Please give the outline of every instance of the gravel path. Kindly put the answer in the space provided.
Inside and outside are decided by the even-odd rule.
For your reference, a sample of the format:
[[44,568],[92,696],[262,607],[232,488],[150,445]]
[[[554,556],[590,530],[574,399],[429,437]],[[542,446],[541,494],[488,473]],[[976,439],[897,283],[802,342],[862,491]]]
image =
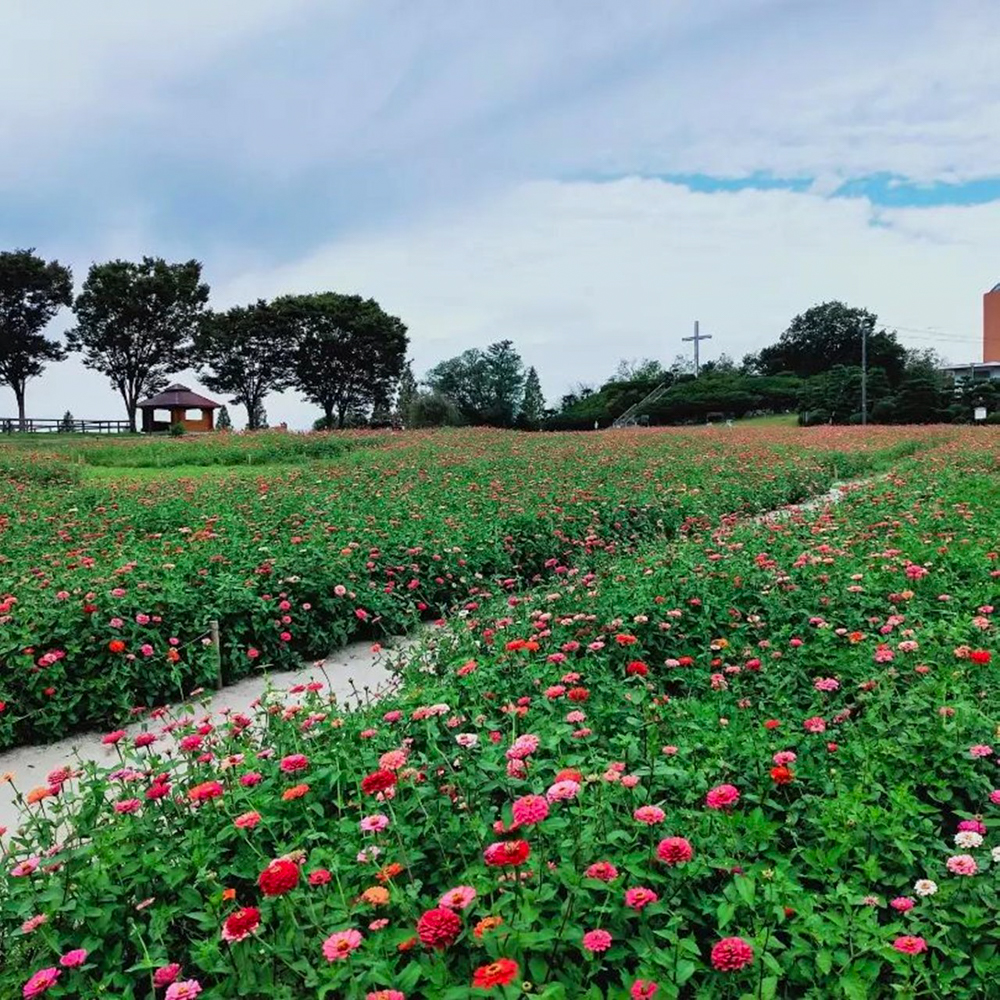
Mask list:
[[[215,714],[225,709],[248,711],[251,705],[269,686],[280,689],[316,681],[326,685],[327,678],[340,704],[353,705],[384,692],[392,684],[394,676],[390,671],[391,653],[384,649],[374,652],[371,643],[359,642],[344,647],[323,661],[322,668],[313,663],[299,670],[264,673],[225,687],[212,695],[207,709],[202,709],[200,701],[196,703],[192,715]],[[102,733],[81,733],[57,742],[38,746],[22,746],[0,754],[0,774],[12,771],[18,790],[23,794],[34,787],[45,784],[47,774],[55,768],[79,759],[101,763],[111,763],[117,759],[114,749],[101,743]],[[20,819],[11,784],[3,782],[0,786],[0,827],[14,831]],[[140,731],[144,726],[139,722],[126,727],[130,735]]]

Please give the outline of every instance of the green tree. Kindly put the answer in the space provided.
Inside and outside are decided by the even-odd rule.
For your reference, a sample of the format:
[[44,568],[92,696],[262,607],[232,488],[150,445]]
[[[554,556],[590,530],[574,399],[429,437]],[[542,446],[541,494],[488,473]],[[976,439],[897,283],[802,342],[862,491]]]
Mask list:
[[84,365],[107,376],[124,401],[131,431],[135,431],[137,401],[164,388],[170,374],[187,366],[192,339],[201,321],[209,293],[209,286],[201,281],[201,264],[195,260],[171,264],[160,258],[144,257],[140,263],[118,260],[92,265],[74,307],[77,325],[66,333],[69,349],[82,352]]
[[813,307],[794,318],[777,343],[760,351],[756,359],[761,373],[774,375],[787,372],[806,379],[838,366],[860,366],[863,334],[867,336],[867,363],[870,368],[881,368],[892,386],[898,383],[904,370],[906,353],[892,332],[876,328],[877,316],[865,309],[850,307],[839,301],[830,301]]
[[227,407],[224,404],[219,410],[215,425],[216,430],[221,431],[230,431],[232,428],[232,421]]
[[459,426],[464,422],[462,413],[451,399],[438,392],[419,392],[412,401],[406,417],[408,427],[417,428],[448,426]]
[[400,319],[385,313],[376,301],[359,296],[327,292],[312,295],[284,296],[274,303],[296,326],[298,343],[293,368],[293,384],[309,400],[321,408],[328,426],[343,427],[350,413],[358,413],[390,399],[403,372],[408,341],[406,327]]
[[525,377],[523,394],[519,419],[519,425],[531,430],[537,430],[541,425],[545,409],[545,401],[537,371],[533,365],[528,370]]
[[47,363],[61,360],[66,356],[62,346],[45,338],[42,331],[61,307],[72,305],[72,278],[70,270],[56,261],[46,262],[30,249],[0,252],[0,384],[7,384],[14,392],[18,410],[19,426],[24,427],[26,382],[41,375]]
[[661,380],[666,373],[659,361],[647,358],[639,359],[627,359],[623,358],[619,362],[611,380],[619,382],[642,381]]
[[59,426],[59,433],[72,433],[75,429],[75,421],[71,411],[67,410],[61,419]]
[[258,399],[249,416],[247,430],[266,430],[269,426],[267,414],[262,399]]
[[473,348],[456,357],[440,363],[428,373],[424,380],[433,390],[452,399],[468,423],[508,427],[513,426],[522,402],[525,378],[522,360],[509,339],[488,345],[485,351]]
[[195,336],[193,358],[202,382],[214,392],[231,394],[231,404],[245,406],[248,417],[248,429],[258,429],[257,412],[268,393],[285,389],[292,384],[296,346],[296,327],[286,312],[262,300],[248,306],[232,308],[224,313],[207,314],[203,319]]
[[412,370],[412,364],[408,359],[404,365],[399,381],[396,403],[396,415],[399,421],[405,425],[408,421],[408,415],[418,392],[417,383]]

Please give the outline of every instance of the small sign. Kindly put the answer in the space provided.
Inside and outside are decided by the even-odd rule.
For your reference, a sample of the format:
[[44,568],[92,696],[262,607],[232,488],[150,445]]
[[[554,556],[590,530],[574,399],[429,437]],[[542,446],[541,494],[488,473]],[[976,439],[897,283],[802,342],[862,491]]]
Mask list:
[[987,416],[987,412],[986,407],[982,406],[977,406],[974,410],[974,419],[977,421],[984,421]]

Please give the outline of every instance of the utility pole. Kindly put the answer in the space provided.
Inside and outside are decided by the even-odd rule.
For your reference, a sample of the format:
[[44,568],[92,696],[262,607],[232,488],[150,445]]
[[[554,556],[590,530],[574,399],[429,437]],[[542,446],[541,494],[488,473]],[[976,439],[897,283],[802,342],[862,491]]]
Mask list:
[[712,339],[711,335],[701,335],[699,332],[699,321],[696,320],[694,324],[694,336],[681,338],[683,342],[693,342],[694,348],[694,374],[697,379],[700,369],[700,354],[699,347],[700,341],[705,340]]
[[861,421],[862,425],[867,425],[867,325],[862,324],[861,353],[861,366],[862,370],[861,385]]

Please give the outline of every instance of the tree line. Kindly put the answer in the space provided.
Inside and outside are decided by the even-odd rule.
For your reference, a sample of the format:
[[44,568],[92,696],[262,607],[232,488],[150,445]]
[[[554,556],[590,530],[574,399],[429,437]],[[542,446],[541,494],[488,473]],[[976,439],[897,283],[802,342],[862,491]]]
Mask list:
[[[0,382],[13,389],[21,422],[25,417],[27,382],[72,352],[81,354],[83,365],[106,376],[123,401],[131,429],[135,431],[137,403],[165,387],[171,374],[192,367],[209,390],[230,395],[232,403],[246,407],[248,428],[255,429],[263,424],[264,400],[269,393],[295,388],[321,409],[324,427],[343,427],[353,414],[387,412],[404,370],[408,341],[406,326],[371,299],[331,292],[283,296],[217,312],[208,307],[210,290],[197,260],[175,263],[148,256],[138,262],[115,260],[92,265],[75,299],[71,270],[57,261],[46,261],[30,250],[0,251]],[[62,307],[72,308],[76,324],[66,331],[66,346],[44,336],[44,328]]]
[[[205,386],[246,408],[249,429],[266,426],[264,400],[268,394],[294,388],[322,410],[316,428],[397,424],[416,427],[465,424],[534,429],[587,429],[606,426],[657,389],[657,397],[635,414],[639,423],[685,423],[755,414],[798,412],[801,424],[861,422],[861,342],[867,341],[867,421],[908,423],[968,420],[975,404],[996,412],[1000,397],[994,384],[956,386],[941,370],[941,360],[933,351],[909,352],[872,312],[836,301],[819,304],[796,316],[775,343],[737,362],[725,355],[704,364],[696,378],[688,359],[679,355],[668,368],[656,360],[624,361],[602,386],[579,385],[547,409],[537,369],[525,366],[511,339],[467,350],[432,367],[418,383],[407,357],[408,338],[405,323],[383,311],[375,300],[332,292],[281,296],[218,312],[209,308],[209,289],[197,260],[175,263],[147,256],[139,262],[116,260],[92,265],[75,299],[70,269],[27,250],[0,253],[0,381],[14,389],[20,419],[24,419],[26,383],[69,352],[78,352],[86,366],[105,375],[122,398],[133,431],[138,401],[164,388],[172,372],[194,367]],[[66,347],[44,337],[44,328],[61,307],[72,307],[76,323],[66,332]]]

